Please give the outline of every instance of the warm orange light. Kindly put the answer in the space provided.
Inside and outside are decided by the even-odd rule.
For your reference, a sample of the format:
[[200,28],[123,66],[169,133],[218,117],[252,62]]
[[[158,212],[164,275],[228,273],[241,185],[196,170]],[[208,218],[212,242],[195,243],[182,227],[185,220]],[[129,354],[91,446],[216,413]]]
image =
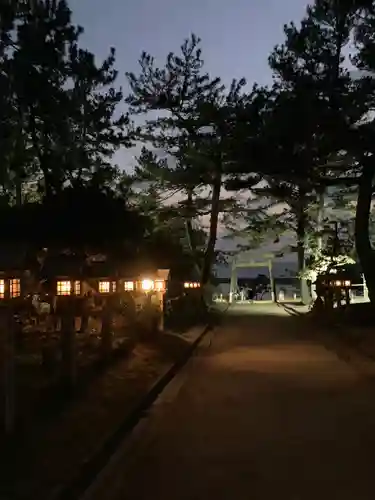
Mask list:
[[165,291],[165,281],[163,280],[159,280],[161,281],[155,281],[155,290],[158,291]]
[[109,293],[110,291],[110,281],[99,281],[99,293]]
[[132,281],[128,281],[124,282],[124,290],[127,291],[133,291],[134,289],[134,282]]
[[4,299],[5,297],[5,281],[6,280],[2,279],[0,281],[0,299]]
[[57,281],[57,295],[62,296],[70,295],[71,293],[71,282],[69,281]]
[[113,281],[112,284],[112,292],[113,292],[115,293],[117,288],[117,284],[116,281]]
[[148,292],[146,291],[150,291],[154,289],[154,285],[155,285],[153,280],[148,279],[144,279],[143,281],[142,279],[141,286],[142,290]]
[[185,282],[184,284],[184,288],[198,288],[200,287],[200,283],[198,282]]
[[11,279],[10,282],[10,297],[13,298],[20,297],[21,293],[21,284],[20,279]]
[[74,292],[76,296],[77,294],[77,296],[81,294],[81,282],[79,281],[75,281],[74,284]]

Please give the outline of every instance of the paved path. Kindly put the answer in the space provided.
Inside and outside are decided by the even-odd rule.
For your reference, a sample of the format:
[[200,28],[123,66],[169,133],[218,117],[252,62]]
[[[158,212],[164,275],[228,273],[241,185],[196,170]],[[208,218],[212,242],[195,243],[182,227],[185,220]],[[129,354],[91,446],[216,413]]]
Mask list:
[[266,308],[249,317],[245,314],[227,320],[216,332],[211,347],[207,345],[165,393],[149,416],[140,426],[99,480],[97,485],[86,498],[92,500],[307,500],[366,500],[375,498],[375,390],[372,383],[313,339],[312,332],[301,331],[299,319],[289,316],[265,315]]

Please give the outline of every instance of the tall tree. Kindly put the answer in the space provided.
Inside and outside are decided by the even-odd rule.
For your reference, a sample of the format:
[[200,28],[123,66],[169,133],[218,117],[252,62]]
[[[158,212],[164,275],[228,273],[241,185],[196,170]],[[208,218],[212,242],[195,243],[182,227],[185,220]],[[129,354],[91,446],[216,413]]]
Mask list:
[[375,2],[369,1],[367,2],[358,2],[358,21],[355,32],[355,37],[357,53],[353,61],[364,76],[356,82],[357,86],[368,106],[368,112],[362,121],[353,132],[354,139],[350,145],[353,153],[360,167],[360,174],[356,216],[355,233],[356,249],[366,280],[371,301],[375,304],[375,252],[371,243],[370,224],[375,172],[374,152],[375,122],[372,112],[375,108],[375,40],[374,34],[375,22]]
[[8,2],[3,2],[0,7],[0,108],[1,112],[0,131],[0,149],[1,160],[0,173],[1,199],[3,203],[7,204],[12,202],[16,191],[18,191],[16,197],[19,202],[20,195],[20,180],[26,172],[29,161],[26,145],[26,139],[23,127],[23,117],[16,105],[13,90],[12,57],[14,50],[14,43],[13,38],[17,16],[17,8],[16,3]]
[[[344,55],[356,22],[356,10],[351,2],[333,2],[329,0],[317,0],[307,8],[307,13],[298,28],[293,22],[284,28],[286,39],[284,44],[275,48],[269,60],[274,76],[274,85],[267,97],[270,104],[264,107],[260,117],[261,126],[255,138],[256,147],[252,146],[253,156],[253,172],[258,167],[268,184],[270,196],[280,194],[279,201],[290,203],[296,218],[297,248],[300,273],[305,268],[307,232],[309,223],[308,208],[315,197],[317,206],[323,207],[326,185],[333,182],[341,182],[341,166],[346,162],[336,162],[337,157],[342,151],[347,152],[350,128],[363,116],[366,106],[359,96],[346,68]],[[321,226],[323,213],[318,209],[316,225]],[[317,228],[316,235],[319,240],[322,227]],[[346,173],[350,168],[345,164]]]
[[42,180],[44,193],[49,197],[63,188],[65,184],[81,183],[89,179],[97,184],[112,179],[117,172],[109,162],[115,150],[122,145],[129,146],[126,134],[127,117],[117,110],[117,106],[123,98],[122,93],[113,87],[117,74],[114,68],[114,50],[100,66],[96,63],[93,54],[79,47],[79,39],[83,29],[72,24],[70,8],[65,0],[27,0],[14,4],[13,9],[2,4],[1,9],[2,28],[1,45],[2,86],[7,85],[8,105],[5,122],[12,124],[10,138],[12,155],[8,155],[7,167],[17,184],[34,173],[34,178]]
[[190,214],[195,203],[196,190],[203,186],[209,189],[210,194],[209,223],[209,232],[201,274],[201,280],[204,285],[209,281],[214,258],[221,201],[222,184],[228,162],[229,143],[232,138],[235,108],[241,104],[241,90],[245,82],[234,82],[227,93],[219,78],[212,79],[204,70],[204,63],[201,56],[200,41],[195,35],[182,44],[180,56],[170,53],[163,68],[156,67],[154,59],[149,54],[143,53],[140,60],[141,71],[138,77],[131,73],[127,74],[132,92],[127,100],[133,112],[140,114],[157,113],[156,119],[149,118],[139,136],[149,141],[153,147],[167,155],[168,159],[174,162],[173,168],[167,167],[170,184],[184,190],[185,205]]

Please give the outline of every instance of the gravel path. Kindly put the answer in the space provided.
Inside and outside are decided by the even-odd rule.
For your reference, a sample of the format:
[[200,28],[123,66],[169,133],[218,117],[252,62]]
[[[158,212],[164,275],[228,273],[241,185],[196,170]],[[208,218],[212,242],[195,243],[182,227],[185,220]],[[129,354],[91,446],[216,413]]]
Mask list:
[[375,387],[373,382],[314,339],[314,331],[307,331],[299,317],[289,316],[278,307],[261,307],[235,310],[215,332],[213,339],[175,380],[159,400],[150,415],[124,444],[122,449],[86,495],[84,500],[186,500],[226,499],[247,500],[333,500],[365,500],[374,498],[375,418]]

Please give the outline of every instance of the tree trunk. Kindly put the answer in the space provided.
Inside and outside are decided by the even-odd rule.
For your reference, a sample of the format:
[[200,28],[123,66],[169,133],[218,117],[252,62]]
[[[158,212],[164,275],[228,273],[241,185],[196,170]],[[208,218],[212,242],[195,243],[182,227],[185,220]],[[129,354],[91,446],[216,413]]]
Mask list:
[[192,256],[194,260],[194,266],[196,274],[196,278],[198,281],[201,275],[202,271],[198,263],[197,249],[195,244],[191,213],[192,209],[193,201],[193,190],[189,189],[187,193],[188,214],[185,220],[185,226],[187,242]]
[[212,199],[210,219],[209,237],[204,257],[201,281],[202,286],[207,285],[210,280],[212,267],[215,256],[215,250],[217,235],[218,222],[220,206],[221,182],[221,173],[217,171],[212,187]]
[[23,202],[22,195],[22,182],[18,173],[16,174],[15,185],[16,204],[17,206],[21,206]]
[[368,289],[370,301],[375,304],[375,252],[371,245],[369,229],[369,224],[373,186],[373,180],[375,172],[375,164],[366,163],[363,167],[361,178],[359,183],[359,187],[356,211],[355,224],[355,241],[357,254],[364,274]]
[[318,193],[318,198],[317,223],[317,232],[318,234],[316,244],[317,242],[317,254],[319,257],[323,249],[323,233],[324,213],[325,197],[325,193],[326,192],[322,191]]
[[[300,201],[297,208],[297,247],[298,269],[298,273],[301,274],[304,272],[306,263],[305,252],[306,226],[306,221],[305,206],[303,202],[304,201]],[[300,288],[301,300],[303,304],[308,304],[311,300],[311,296],[307,282],[305,277],[300,277]],[[303,196],[301,193],[301,197]]]

